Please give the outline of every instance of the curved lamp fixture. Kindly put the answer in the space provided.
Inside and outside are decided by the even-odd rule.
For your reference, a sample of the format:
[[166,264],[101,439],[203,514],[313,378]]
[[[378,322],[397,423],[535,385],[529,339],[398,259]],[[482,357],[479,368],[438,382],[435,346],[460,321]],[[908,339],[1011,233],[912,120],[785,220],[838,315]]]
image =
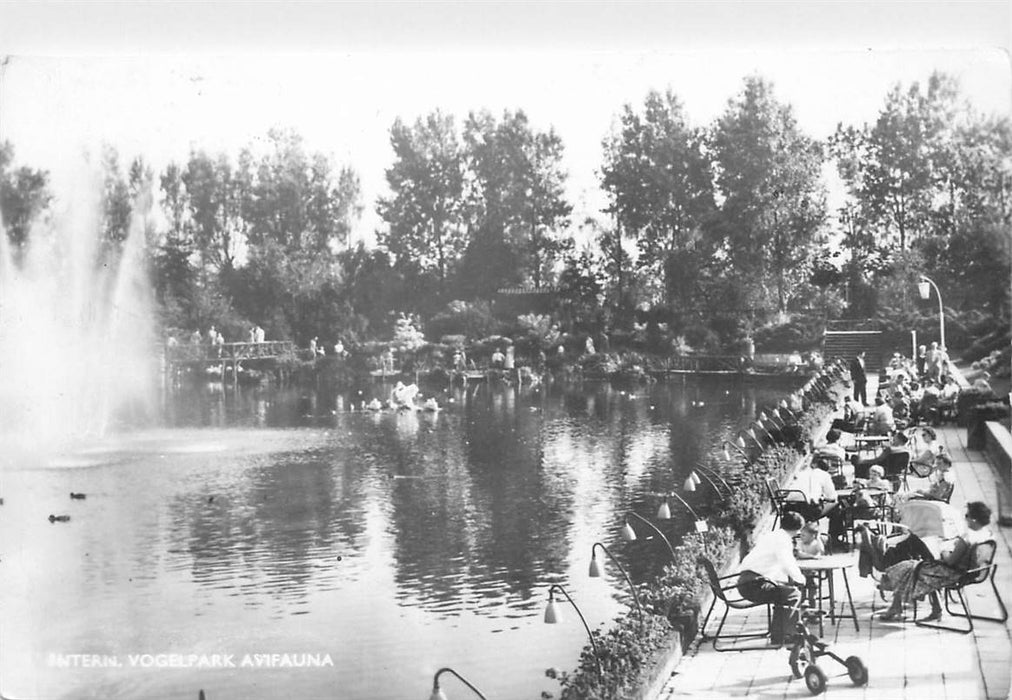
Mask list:
[[765,436],[771,443],[775,441],[770,431],[766,429],[760,421],[754,421],[753,425],[753,429],[758,428]]
[[938,298],[939,314],[940,336],[940,343],[941,347],[946,348],[945,335],[945,324],[944,309],[941,294],[936,284],[926,276],[922,275],[918,285],[919,293],[922,299],[926,300],[930,298],[930,291],[933,287]]
[[592,557],[588,573],[590,577],[602,577],[604,572],[604,566],[598,560],[596,556],[596,550],[599,548],[613,561],[622,574],[629,586],[638,611],[642,614],[643,610],[636,590],[630,578],[625,570],[603,543],[599,542],[595,542],[592,546]]
[[554,599],[554,593],[557,591],[561,593],[573,607],[576,611],[587,633],[591,643],[599,676],[602,672],[598,648],[592,633],[582,613],[576,604],[562,586],[558,584],[553,584],[549,590],[549,601],[546,607],[544,615],[544,622],[547,624],[556,624],[563,618]]
[[[697,521],[701,519],[697,512],[680,496],[676,492],[671,492],[665,495],[664,500],[658,510],[657,517],[660,520],[671,520],[671,514],[670,509],[667,498],[673,497],[683,505],[693,516]],[[693,481],[690,474],[688,481]],[[693,491],[695,488],[695,484],[693,484]]]
[[796,420],[796,416],[795,412],[790,409],[787,401],[784,399],[779,402],[779,407],[781,417],[785,413],[789,416],[791,420]]
[[684,484],[684,490],[690,492],[694,492],[700,483],[700,473],[705,481],[713,488],[719,499],[723,502],[726,498],[720,486],[728,490],[727,496],[730,496],[732,492],[730,485],[718,474],[712,470],[697,462],[696,469],[692,471]]
[[668,548],[674,562],[677,558],[674,549],[671,543],[661,530],[648,520],[633,511],[628,511],[625,517],[625,522],[621,533],[624,540],[629,541],[635,541],[637,538],[636,534],[629,522],[629,516],[633,516],[644,523],[660,536]]
[[763,448],[763,444],[759,440],[750,427],[748,430],[741,430],[738,435],[737,442],[742,449],[746,449],[746,444],[741,434],[747,435],[756,445],[761,451]]
[[[667,499],[669,497],[674,497],[678,501],[691,513],[695,520],[695,528],[697,532],[705,532],[709,529],[708,524],[705,519],[701,518],[697,512],[680,496],[677,493],[671,492],[666,495],[662,505],[658,508],[657,518],[661,520],[666,520],[671,518],[671,514]],[[692,481],[691,474],[687,481]]]
[[742,446],[741,448],[735,443],[725,439],[722,444],[722,449],[725,460],[730,461],[731,457],[728,447],[732,447],[744,458],[746,462],[750,461],[749,456]]
[[777,429],[782,429],[784,426],[783,420],[779,415],[778,409],[774,408],[768,415],[765,411],[760,412],[759,419],[760,424],[765,426],[768,423],[772,425]]
[[442,667],[434,674],[433,681],[433,689],[429,700],[447,700],[447,698],[440,688],[439,681],[440,674],[449,673],[453,675],[471,690],[480,698],[487,699],[479,690],[461,675],[451,668],[447,667]]

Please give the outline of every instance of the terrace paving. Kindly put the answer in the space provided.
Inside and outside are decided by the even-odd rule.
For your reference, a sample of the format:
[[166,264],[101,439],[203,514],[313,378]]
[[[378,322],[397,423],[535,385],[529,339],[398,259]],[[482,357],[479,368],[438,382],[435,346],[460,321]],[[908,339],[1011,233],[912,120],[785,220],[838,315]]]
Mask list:
[[[974,633],[968,635],[918,627],[911,622],[884,622],[871,615],[889,605],[879,597],[872,578],[861,578],[854,567],[848,574],[861,632],[856,632],[851,620],[826,621],[823,640],[831,644],[830,649],[842,657],[859,655],[869,669],[869,683],[862,688],[852,685],[843,666],[825,656],[817,662],[829,677],[826,695],[841,699],[939,699],[962,700],[981,698],[1006,700],[1010,695],[1010,667],[1012,663],[1012,625],[977,620]],[[787,649],[715,653],[711,641],[701,644],[697,638],[654,700],[673,698],[725,698],[729,697],[790,698],[810,696],[803,679],[793,679],[789,666]],[[966,429],[946,424],[937,432],[953,457],[957,483],[950,503],[961,510],[966,501],[982,500],[990,506],[997,520],[996,477],[982,452],[966,449]],[[1012,530],[993,522],[991,527],[998,545],[996,583],[1008,605],[1012,590]],[[977,585],[965,589],[972,610],[981,614],[998,615],[991,586]],[[766,628],[765,608],[732,613],[724,630]],[[926,602],[917,609],[922,616],[929,608]],[[919,479],[910,479],[911,489],[919,488]],[[964,621],[944,615],[943,622]],[[715,631],[717,619],[710,621],[710,631]],[[843,590],[837,573],[838,596]]]

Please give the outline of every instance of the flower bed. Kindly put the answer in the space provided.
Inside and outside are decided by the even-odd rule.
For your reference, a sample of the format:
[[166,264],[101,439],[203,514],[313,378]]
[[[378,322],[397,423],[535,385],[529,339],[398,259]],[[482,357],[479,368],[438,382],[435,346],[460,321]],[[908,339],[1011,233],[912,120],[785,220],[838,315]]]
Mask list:
[[741,544],[751,536],[756,525],[769,511],[764,480],[771,476],[781,482],[792,472],[803,455],[796,445],[808,443],[825,425],[844,390],[842,381],[836,380],[828,390],[812,396],[804,412],[794,423],[800,430],[792,445],[775,444],[768,447],[746,468],[732,469],[732,464],[715,452],[709,460],[724,474],[733,473],[728,480],[735,487],[726,502],[716,506],[709,518],[710,528],[707,532],[687,534],[675,549],[675,558],[655,580],[637,586],[645,612],[631,610],[617,618],[613,627],[605,633],[593,631],[599,652],[597,658],[589,645],[584,647],[576,670],[570,673],[548,668],[546,675],[560,682],[562,700],[599,700],[646,697],[644,690],[655,685],[668,655],[679,653],[696,636],[699,612],[708,591],[707,581],[696,563],[699,556],[707,557],[719,570],[736,560]]

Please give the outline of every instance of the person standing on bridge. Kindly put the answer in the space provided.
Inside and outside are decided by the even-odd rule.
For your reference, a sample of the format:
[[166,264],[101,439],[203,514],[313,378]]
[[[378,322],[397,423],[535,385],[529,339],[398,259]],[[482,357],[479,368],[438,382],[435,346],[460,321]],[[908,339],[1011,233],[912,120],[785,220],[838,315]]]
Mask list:
[[255,329],[255,343],[261,343],[265,342],[265,331],[261,326],[257,325]]
[[849,363],[849,369],[854,388],[854,400],[861,403],[862,406],[867,406],[867,377],[865,367],[865,351],[861,350]]

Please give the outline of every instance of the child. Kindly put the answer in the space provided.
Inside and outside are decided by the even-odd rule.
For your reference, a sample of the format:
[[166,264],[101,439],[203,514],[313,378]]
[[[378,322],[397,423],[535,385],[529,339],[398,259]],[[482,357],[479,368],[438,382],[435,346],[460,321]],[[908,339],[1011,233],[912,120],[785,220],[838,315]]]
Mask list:
[[866,483],[867,488],[874,489],[879,489],[892,492],[892,485],[890,481],[884,478],[885,476],[884,468],[879,465],[872,465],[869,469],[869,477]]
[[795,548],[797,559],[812,559],[820,557],[825,554],[824,544],[820,536],[819,529],[817,521],[812,521],[805,524],[800,533]]
[[[820,535],[817,521],[812,521],[805,524],[799,534],[795,546],[795,556],[798,560],[819,558],[825,554],[823,541]],[[810,606],[815,606],[818,594],[818,576],[811,572],[804,572],[806,580],[803,594]]]

